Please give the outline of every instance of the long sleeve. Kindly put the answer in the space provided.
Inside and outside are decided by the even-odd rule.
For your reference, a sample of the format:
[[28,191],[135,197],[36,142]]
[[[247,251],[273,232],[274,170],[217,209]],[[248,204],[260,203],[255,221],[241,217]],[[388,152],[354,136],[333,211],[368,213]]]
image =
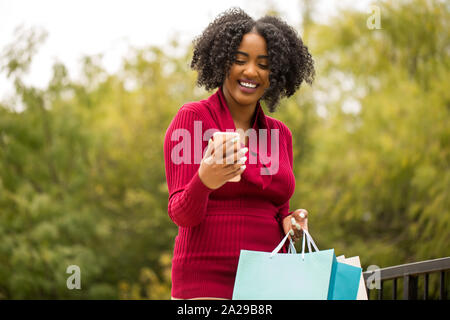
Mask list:
[[[290,166],[290,167],[293,172],[293,149],[292,138],[292,134],[288,127],[284,127],[288,130],[283,130],[283,132],[286,138],[286,143],[287,153],[289,158]],[[286,202],[279,207],[278,218],[281,224],[283,220],[283,219],[292,213],[292,212],[289,211],[290,206],[289,202],[291,201],[287,200]]]
[[[198,175],[199,163],[202,158],[205,143],[202,140],[203,132],[196,138],[194,130],[195,123],[204,125],[204,121],[193,111],[185,108],[181,108],[169,126],[166,132],[164,144],[164,150],[166,177],[169,192],[168,213],[173,222],[179,226],[186,227],[192,227],[198,225],[203,219],[205,215],[209,194],[215,190],[209,188],[203,184]],[[197,139],[196,143],[202,147],[200,148],[194,143],[194,139]],[[195,155],[196,152],[201,154]]]

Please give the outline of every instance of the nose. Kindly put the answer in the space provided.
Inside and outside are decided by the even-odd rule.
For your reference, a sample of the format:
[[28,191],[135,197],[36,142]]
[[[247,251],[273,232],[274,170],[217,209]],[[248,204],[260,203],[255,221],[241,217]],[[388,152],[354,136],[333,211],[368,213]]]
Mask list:
[[249,79],[254,79],[257,75],[257,69],[255,64],[253,63],[249,63],[245,66],[247,67],[244,69],[243,75]]

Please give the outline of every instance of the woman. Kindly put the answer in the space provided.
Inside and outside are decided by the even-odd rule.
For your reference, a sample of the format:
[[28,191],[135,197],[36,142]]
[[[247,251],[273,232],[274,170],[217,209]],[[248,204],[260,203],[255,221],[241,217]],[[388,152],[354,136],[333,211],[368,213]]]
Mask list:
[[[289,212],[289,200],[294,191],[292,135],[289,129],[280,121],[265,115],[259,101],[264,100],[270,112],[274,111],[281,97],[288,97],[294,94],[304,80],[311,85],[314,75],[314,66],[311,56],[294,29],[276,17],[267,16],[255,21],[240,9],[233,8],[223,13],[214,20],[194,42],[194,52],[191,67],[198,72],[198,84],[208,90],[219,89],[207,99],[183,105],[167,129],[164,146],[166,175],[169,192],[168,214],[179,229],[175,244],[172,266],[172,299],[231,299],[240,250],[272,251],[288,231],[295,242],[301,237],[301,227],[307,228],[307,210],[301,209]],[[232,140],[223,141],[223,154],[215,149],[210,138],[215,131],[237,131],[249,133],[241,138],[242,149],[238,151]],[[239,182],[227,182],[238,175],[242,175]],[[226,161],[214,161],[220,157],[225,157]]]

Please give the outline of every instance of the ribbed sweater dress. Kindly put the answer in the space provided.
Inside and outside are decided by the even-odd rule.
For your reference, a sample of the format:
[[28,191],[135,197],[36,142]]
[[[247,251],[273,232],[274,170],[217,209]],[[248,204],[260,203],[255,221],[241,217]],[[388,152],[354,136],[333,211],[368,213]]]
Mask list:
[[[167,129],[164,144],[165,168],[169,194],[168,203],[168,215],[178,227],[178,234],[175,239],[172,267],[172,297],[182,299],[204,297],[231,298],[241,249],[264,251],[271,251],[278,245],[284,234],[281,224],[282,219],[289,214],[289,201],[295,189],[295,181],[293,170],[292,134],[288,127],[278,120],[265,115],[258,101],[253,123],[257,139],[249,139],[246,167],[239,182],[228,182],[216,190],[206,187],[198,176],[198,170],[209,140],[215,131],[235,131],[236,129],[221,88],[205,100],[184,104],[179,110]],[[265,139],[267,148],[261,147]],[[263,133],[266,128],[266,139]]]

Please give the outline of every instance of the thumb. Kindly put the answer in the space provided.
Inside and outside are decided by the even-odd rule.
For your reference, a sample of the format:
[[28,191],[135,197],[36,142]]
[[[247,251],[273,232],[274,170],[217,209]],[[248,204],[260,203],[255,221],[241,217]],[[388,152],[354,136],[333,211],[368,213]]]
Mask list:
[[290,221],[291,215],[288,216],[283,219],[283,223],[282,223],[284,234],[287,234],[291,229],[291,225]]

